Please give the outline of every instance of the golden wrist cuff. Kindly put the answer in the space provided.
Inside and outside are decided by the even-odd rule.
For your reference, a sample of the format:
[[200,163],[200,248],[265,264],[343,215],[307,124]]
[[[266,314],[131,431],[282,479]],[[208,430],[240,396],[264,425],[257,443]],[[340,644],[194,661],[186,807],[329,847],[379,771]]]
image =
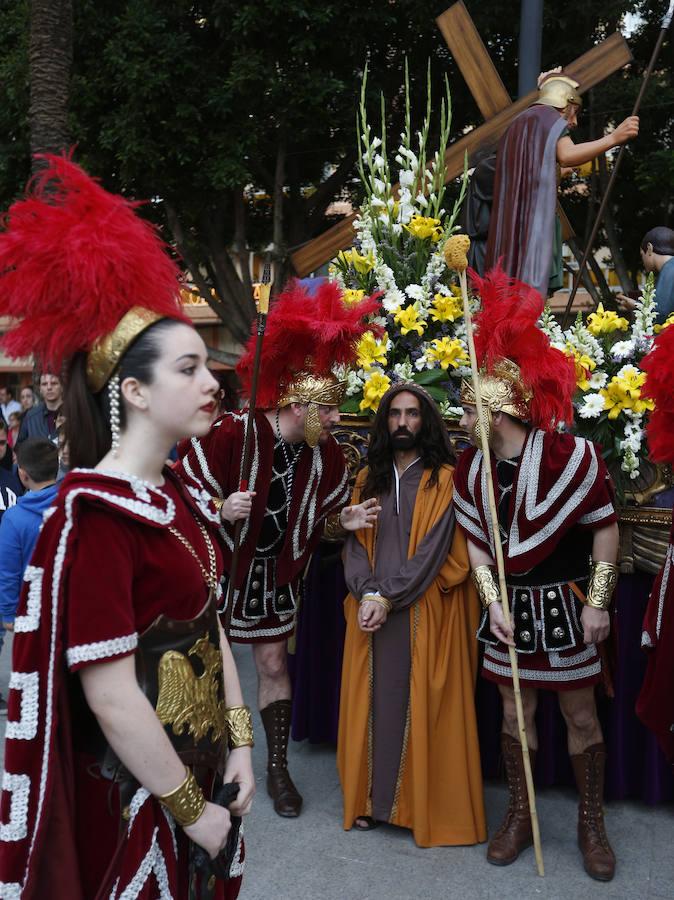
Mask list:
[[602,610],[608,610],[617,583],[618,571],[617,565],[601,561],[592,561],[591,565],[589,583],[585,603],[589,607]]
[[482,606],[486,609],[494,602],[500,602],[501,598],[499,589],[492,566],[482,565],[474,569],[472,573],[472,579],[478,593]]
[[326,519],[324,525],[324,538],[328,540],[338,540],[344,537],[346,532],[341,523],[341,512],[339,513],[331,513]]
[[234,706],[225,709],[225,721],[229,732],[228,745],[230,750],[236,749],[242,747],[254,747],[252,718],[249,706]]
[[186,768],[186,778],[177,788],[169,793],[157,797],[158,801],[170,812],[178,825],[184,827],[194,824],[200,817],[204,811],[206,804],[205,798],[191,770]]

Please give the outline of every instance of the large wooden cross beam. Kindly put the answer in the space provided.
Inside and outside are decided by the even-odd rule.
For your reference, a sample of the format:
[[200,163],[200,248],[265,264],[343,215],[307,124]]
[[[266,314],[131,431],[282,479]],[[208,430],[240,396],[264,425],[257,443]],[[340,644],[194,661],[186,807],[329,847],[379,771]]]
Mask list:
[[[486,119],[485,123],[450,145],[445,154],[446,182],[458,177],[463,170],[465,153],[471,156],[478,150],[495,147],[500,137],[513,119],[536,99],[537,91],[533,91],[513,104],[463,2],[460,0],[438,17],[436,21],[468,85],[481,113]],[[565,67],[566,71],[580,83],[580,93],[586,92],[632,61],[632,56],[626,40],[617,32]],[[355,237],[353,226],[356,214],[352,214],[300,248],[290,257],[297,276],[304,277],[335,257],[339,251],[350,247]]]

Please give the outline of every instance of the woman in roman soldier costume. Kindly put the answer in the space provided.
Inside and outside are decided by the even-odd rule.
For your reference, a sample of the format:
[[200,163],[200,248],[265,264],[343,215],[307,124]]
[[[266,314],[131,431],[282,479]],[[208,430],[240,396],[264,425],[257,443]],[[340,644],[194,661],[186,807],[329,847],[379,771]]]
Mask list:
[[[617,576],[618,527],[610,479],[598,449],[591,442],[557,430],[562,423],[572,421],[571,399],[575,388],[575,368],[569,357],[551,346],[548,337],[536,326],[545,302],[539,293],[497,271],[474,281],[483,305],[476,319],[476,352],[481,370],[481,397],[485,412],[498,514],[512,621],[506,625],[494,569],[495,552],[482,451],[474,447],[462,453],[455,474],[456,517],[466,534],[473,576],[485,610],[478,636],[486,645],[482,676],[498,684],[503,702],[502,750],[510,793],[510,804],[503,823],[490,840],[487,857],[493,865],[509,865],[533,842],[507,644],[516,647],[528,745],[533,754],[538,746],[534,719],[539,689],[556,691],[567,726],[569,751],[580,796],[577,838],[587,873],[596,880],[611,880],[616,862],[604,828],[602,798],[606,755],[593,692],[602,672],[597,644],[608,637],[610,624],[608,611]],[[470,431],[476,426],[476,400],[472,385],[464,382],[461,398],[465,414],[460,423]]]
[[[674,523],[663,568],[654,583],[643,623],[642,647],[648,654],[647,670],[636,708],[638,716],[655,735],[669,763],[674,764]],[[655,461],[674,465],[674,327],[669,326],[657,337],[653,348],[640,366],[648,373],[643,393],[656,403],[646,430],[651,457]]]
[[222,563],[214,525],[218,516],[197,484],[179,480],[164,464],[173,443],[187,435],[208,432],[218,386],[207,369],[204,342],[184,319],[178,303],[178,273],[151,227],[133,214],[133,203],[107,193],[68,159],[49,157],[29,196],[11,207],[0,240],[0,310],[20,320],[4,340],[7,352],[20,357],[33,353],[44,365],[67,365],[66,426],[72,468],[48,514],[29,568],[16,623],[9,695],[0,830],[0,898],[45,898],[57,895],[71,899],[237,897],[243,866],[243,846],[236,816],[248,812],[254,790],[250,754],[252,731],[231,652],[218,623],[216,607]]

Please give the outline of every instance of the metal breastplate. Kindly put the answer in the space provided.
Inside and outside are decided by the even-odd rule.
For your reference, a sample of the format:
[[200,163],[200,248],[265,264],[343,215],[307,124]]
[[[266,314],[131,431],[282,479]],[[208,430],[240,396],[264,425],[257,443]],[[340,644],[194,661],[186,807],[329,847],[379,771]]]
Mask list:
[[216,770],[226,756],[226,726],[224,717],[225,701],[218,618],[214,600],[210,598],[198,617],[187,621],[173,620],[161,614],[140,637],[136,655],[136,675],[141,688],[155,709],[175,750],[185,764]]

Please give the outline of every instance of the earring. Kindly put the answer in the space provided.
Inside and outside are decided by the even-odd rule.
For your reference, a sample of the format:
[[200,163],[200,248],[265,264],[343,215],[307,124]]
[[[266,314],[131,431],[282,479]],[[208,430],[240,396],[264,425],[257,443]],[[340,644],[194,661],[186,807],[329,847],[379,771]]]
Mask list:
[[113,457],[117,458],[120,444],[120,386],[119,375],[115,373],[109,381],[108,386],[108,395],[110,410],[110,424],[112,440],[111,447]]

